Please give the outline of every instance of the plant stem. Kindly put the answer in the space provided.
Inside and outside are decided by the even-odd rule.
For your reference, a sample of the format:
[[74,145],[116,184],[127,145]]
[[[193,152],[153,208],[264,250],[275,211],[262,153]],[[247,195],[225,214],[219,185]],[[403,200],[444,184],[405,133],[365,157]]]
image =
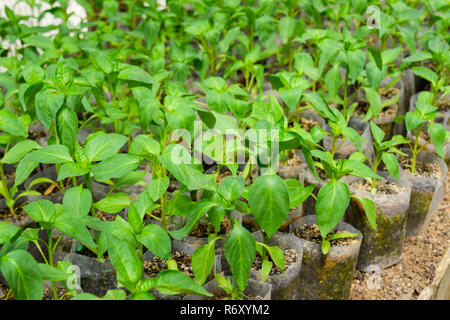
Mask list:
[[415,171],[416,158],[418,151],[417,153],[418,141],[421,130],[416,130],[414,145],[414,149],[412,151],[412,156],[411,173],[413,173],[414,175]]

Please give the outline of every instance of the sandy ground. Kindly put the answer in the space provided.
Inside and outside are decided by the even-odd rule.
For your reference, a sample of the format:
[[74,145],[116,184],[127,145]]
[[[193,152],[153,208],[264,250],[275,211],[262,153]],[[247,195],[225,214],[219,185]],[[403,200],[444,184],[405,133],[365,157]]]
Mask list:
[[408,299],[417,299],[422,290],[433,281],[435,274],[435,270],[450,244],[450,173],[446,177],[445,191],[446,191],[444,200],[435,215],[424,237],[409,237],[405,241],[402,261],[398,264],[380,271],[379,277],[375,274],[367,274],[358,270],[355,273],[354,280],[351,290],[351,299],[358,300],[374,299],[381,300]]

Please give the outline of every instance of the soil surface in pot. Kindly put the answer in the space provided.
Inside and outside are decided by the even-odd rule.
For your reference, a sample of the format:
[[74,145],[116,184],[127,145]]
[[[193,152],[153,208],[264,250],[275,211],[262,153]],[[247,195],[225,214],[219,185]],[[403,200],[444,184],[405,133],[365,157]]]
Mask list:
[[[317,224],[304,224],[297,228],[294,232],[295,235],[300,238],[303,239],[320,244],[322,241],[322,237],[318,228]],[[330,240],[331,246],[344,246],[349,245],[359,240],[353,238],[342,238],[340,239]],[[334,230],[328,234],[331,235],[344,231]]]
[[[209,233],[208,226],[206,222],[202,220],[201,220],[189,235],[191,236],[198,237],[208,237]],[[226,217],[224,217],[223,221],[222,221],[220,230],[217,234],[227,234],[230,232],[231,228],[231,224],[230,220]]]
[[[224,292],[221,293],[221,294],[210,298],[209,300],[227,300],[232,299]],[[262,297],[258,295],[248,295],[243,298],[243,300],[263,300],[263,297]]]
[[[416,161],[415,169],[416,168],[414,175],[416,176],[429,177],[436,179],[440,178],[442,174],[441,170],[437,162],[428,163]],[[410,167],[412,163],[412,159],[403,157],[399,157],[399,163],[403,170],[406,170],[410,171]]]
[[[285,261],[284,270],[285,271],[291,266],[299,259],[299,255],[296,250],[292,249],[282,249],[283,251]],[[262,269],[262,262],[261,256],[257,255],[252,265],[252,268],[259,271]],[[269,261],[273,263],[272,269],[271,270],[269,274],[271,276],[278,275],[282,274],[282,271],[275,265],[269,255]]]
[[[72,296],[70,295],[62,296],[69,291],[63,288],[57,288],[58,300],[66,300],[70,300]],[[53,297],[53,290],[50,288],[44,288],[44,292],[42,300],[54,300]],[[0,284],[0,300],[1,300],[5,299],[9,290],[9,288],[1,283]],[[14,300],[14,295],[15,294],[11,293],[8,298],[8,300]]]
[[[159,273],[167,268],[166,259],[154,256],[151,261],[144,261],[144,273],[151,278],[155,278]],[[194,275],[192,269],[192,256],[176,251],[171,254],[173,259],[176,261],[179,270],[183,272],[190,277],[194,279]]]
[[450,244],[450,173],[446,176],[445,191],[445,197],[440,206],[423,237],[410,237],[405,239],[402,261],[396,265],[380,271],[380,285],[378,289],[369,289],[367,285],[373,275],[356,270],[352,285],[350,299],[357,300],[389,300],[400,299],[415,300],[426,286],[431,284],[435,276],[435,271]]
[[[376,188],[377,193],[388,194],[397,194],[406,190],[407,190],[407,188],[399,185],[391,181],[385,180],[376,180],[375,186]],[[370,181],[364,180],[359,180],[354,182],[350,185],[354,188],[359,189],[369,192],[371,192],[372,187],[372,183]]]
[[[355,114],[360,116],[363,117],[365,116],[368,110],[370,105],[368,103],[364,102],[359,102],[358,105],[355,110]],[[395,117],[396,113],[394,109],[389,107],[387,107],[381,110],[378,114],[378,118],[383,117],[381,118]],[[361,133],[363,132],[358,132]]]
[[[289,154],[289,159],[283,161],[283,165],[286,166],[297,166],[301,164],[302,163],[301,159],[295,152],[295,150],[291,150]],[[286,159],[286,157],[283,158]]]
[[293,125],[294,122],[298,122],[302,129],[303,129],[309,132],[314,126],[322,127],[321,126],[321,124],[315,120],[302,117],[301,117],[297,120],[298,119],[294,119],[296,120],[290,119],[294,121],[290,123],[288,125],[289,128],[291,128],[295,125]]
[[29,201],[27,201],[15,208],[15,215],[12,215],[8,207],[2,208],[0,208],[0,221],[6,222],[13,223],[16,221],[24,220],[28,217],[27,213],[21,208],[29,203]]

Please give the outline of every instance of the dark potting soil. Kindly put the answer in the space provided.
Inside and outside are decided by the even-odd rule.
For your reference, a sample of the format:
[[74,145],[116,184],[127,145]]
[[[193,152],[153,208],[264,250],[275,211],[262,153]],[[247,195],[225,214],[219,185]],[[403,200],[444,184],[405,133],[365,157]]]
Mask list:
[[[144,261],[144,273],[151,278],[155,278],[159,273],[167,268],[166,259],[154,256],[151,261]],[[171,254],[173,259],[176,261],[178,269],[183,272],[190,277],[194,279],[194,275],[192,269],[192,256],[176,251]]]
[[258,231],[260,229],[256,222],[252,219],[243,219],[242,221],[242,225],[250,232],[252,233]]
[[383,88],[381,92],[381,96],[384,98],[390,99],[396,96],[400,91],[401,90],[395,87],[391,87],[387,89],[385,88]]
[[315,126],[316,126],[320,127],[320,123],[312,119],[309,119],[302,117],[299,118],[299,123],[301,127],[305,130],[309,132]]
[[[355,110],[355,114],[359,115],[363,118],[365,116],[368,110],[370,105],[368,103],[364,102],[359,102],[358,105]],[[378,113],[378,118],[382,117],[383,118],[394,117],[396,114],[394,109],[390,107],[387,107],[383,109]],[[355,128],[354,128],[358,133],[362,134],[364,132],[360,130],[359,131]]]
[[[420,162],[421,161],[416,161],[415,169],[416,169],[414,174],[415,176],[430,177],[435,179],[439,179],[442,175],[441,169],[440,168],[438,164],[434,162],[430,163]],[[403,170],[407,170],[411,172],[410,168],[412,163],[412,159],[411,158],[399,157],[399,163]]]
[[31,140],[37,141],[40,139],[38,138],[42,138],[46,137],[46,132],[44,131],[39,131],[29,130],[28,135],[28,139]]
[[[1,282],[0,284],[0,300],[4,300],[6,297],[9,291],[9,288],[3,284]],[[8,298],[8,300],[14,300],[14,295],[15,294],[11,293]]]
[[[283,271],[285,271],[291,266],[299,259],[299,255],[296,250],[292,249],[282,249],[283,251],[285,262],[284,269]],[[259,271],[262,269],[262,263],[263,261],[259,255],[257,255],[252,265],[252,268]],[[269,274],[270,276],[283,274],[281,273],[283,272],[275,265],[269,255],[269,261],[273,263],[272,269],[271,270]]]
[[450,110],[450,103],[448,99],[446,101],[442,101],[437,103],[437,107],[438,107],[440,112],[446,112]]
[[[205,221],[201,220],[194,229],[189,235],[191,236],[198,237],[207,237],[209,234],[208,225]],[[221,224],[221,227],[218,233],[221,234],[227,234],[230,232],[231,228],[231,224],[230,220],[226,217],[224,217],[224,219]]]
[[107,222],[108,221],[114,221],[117,215],[115,214],[110,214],[102,212],[101,211],[98,215],[98,218],[102,220],[103,221]]
[[302,162],[300,157],[296,154],[295,150],[291,150],[289,154],[289,159],[286,161],[284,163],[285,166],[297,166],[301,164]]
[[[375,186],[376,188],[377,193],[388,194],[397,194],[401,192],[406,190],[406,187],[401,186],[391,181],[387,180],[376,180]],[[372,182],[367,180],[360,180],[353,182],[351,185],[352,187],[370,192],[372,188]]]
[[[293,233],[298,237],[316,243],[321,244],[322,240],[322,237],[318,228],[317,224],[304,224],[297,228]],[[331,246],[344,246],[349,245],[358,240],[354,238],[340,238],[342,239],[330,240]],[[331,235],[342,232],[344,231],[333,230],[328,234]]]
[[15,207],[15,212],[14,216],[10,211],[8,207],[2,208],[0,208],[0,221],[6,222],[13,223],[16,221],[24,220],[28,217],[27,213],[22,209],[23,206],[29,203],[29,201],[22,203],[19,207]]
[[[210,298],[209,300],[229,300],[232,298],[228,295],[223,291],[222,290],[221,294],[215,296]],[[250,300],[248,301],[257,300],[263,300],[263,297],[262,297],[258,295],[249,295],[243,297],[243,300]]]
[[[69,295],[64,295],[69,292],[66,289],[62,288],[58,288],[57,287],[56,292],[57,290],[58,300],[70,300],[72,296],[73,295],[67,294]],[[44,291],[43,300],[54,300],[54,296],[53,291],[51,288],[44,288]]]

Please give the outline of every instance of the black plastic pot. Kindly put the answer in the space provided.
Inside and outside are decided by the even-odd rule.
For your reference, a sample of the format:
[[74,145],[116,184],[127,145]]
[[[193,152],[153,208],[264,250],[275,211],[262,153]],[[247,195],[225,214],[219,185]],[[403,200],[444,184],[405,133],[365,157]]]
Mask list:
[[374,202],[376,210],[376,216],[377,230],[371,228],[365,213],[358,199],[352,198],[346,213],[344,220],[359,230],[363,235],[357,266],[358,269],[367,272],[371,267],[376,266],[382,269],[396,264],[401,261],[405,236],[408,210],[410,201],[411,187],[410,181],[404,177],[400,177],[398,181],[393,178],[386,172],[378,172],[378,174],[402,188],[401,192],[394,194],[373,193],[353,187],[351,183],[364,179],[353,177],[345,177],[344,180],[347,184],[352,195],[370,199]]
[[[262,298],[261,300],[271,300],[271,293],[272,287],[269,283],[265,282],[258,281],[253,279],[249,279],[247,287],[244,291],[244,294],[248,296],[258,296]],[[203,287],[209,292],[213,294],[216,297],[220,297],[225,294],[224,290],[220,288],[216,279],[213,279],[205,284]],[[184,297],[183,300],[210,300],[211,298],[204,296],[193,295],[189,294]],[[229,278],[233,277],[226,277]]]
[[[362,238],[360,233],[354,242],[346,246],[332,246],[328,254],[323,256],[321,249],[321,244],[313,242],[300,238],[303,244],[303,254],[301,272],[300,288],[298,298],[300,300],[344,300],[349,298],[350,290],[357,261]],[[304,224],[312,224],[316,223],[316,215],[311,215],[302,218],[291,225],[291,233]],[[354,233],[360,232],[352,226],[342,221],[338,223],[335,229],[339,231],[344,231]]]
[[71,262],[77,270],[79,267],[79,275],[80,285],[83,292],[87,292],[99,296],[105,295],[108,290],[117,288],[116,274],[112,264],[107,257],[103,263],[92,257],[90,257],[77,253],[77,247],[83,244],[75,240],[69,253],[64,259]]
[[[299,238],[291,234],[277,232],[268,242],[268,245],[274,245],[279,247],[282,249],[292,249],[296,251],[299,256],[298,260],[285,271],[285,275],[282,274],[273,276],[269,275],[266,281],[272,285],[272,300],[297,300],[299,291],[301,269],[303,252],[303,246]],[[250,273],[250,277],[261,281],[261,272],[251,268]],[[263,237],[260,232],[255,232],[253,235],[257,241],[262,242]]]
[[[411,183],[411,194],[407,222],[407,227],[406,236],[422,236],[425,232],[428,226],[444,197],[444,185],[448,169],[444,161],[439,157],[433,153],[427,152],[420,152],[417,156],[416,162],[431,163],[436,163],[441,171],[441,175],[439,178],[427,177],[412,174],[409,170],[404,170],[404,175]],[[407,154],[411,157],[411,150],[403,148],[400,150]]]
[[[372,137],[370,129],[368,122],[363,122],[355,118],[351,118],[349,122],[349,126],[356,130],[357,132],[361,132],[361,136],[367,141],[362,142],[362,151],[369,159],[374,160],[374,151],[372,143]],[[336,142],[337,149],[335,155],[335,159],[346,159],[352,154],[359,151],[357,148],[350,140],[339,138]],[[326,134],[323,139],[323,145],[327,150],[331,151],[332,147],[332,138]],[[328,124],[326,131],[330,131]]]

